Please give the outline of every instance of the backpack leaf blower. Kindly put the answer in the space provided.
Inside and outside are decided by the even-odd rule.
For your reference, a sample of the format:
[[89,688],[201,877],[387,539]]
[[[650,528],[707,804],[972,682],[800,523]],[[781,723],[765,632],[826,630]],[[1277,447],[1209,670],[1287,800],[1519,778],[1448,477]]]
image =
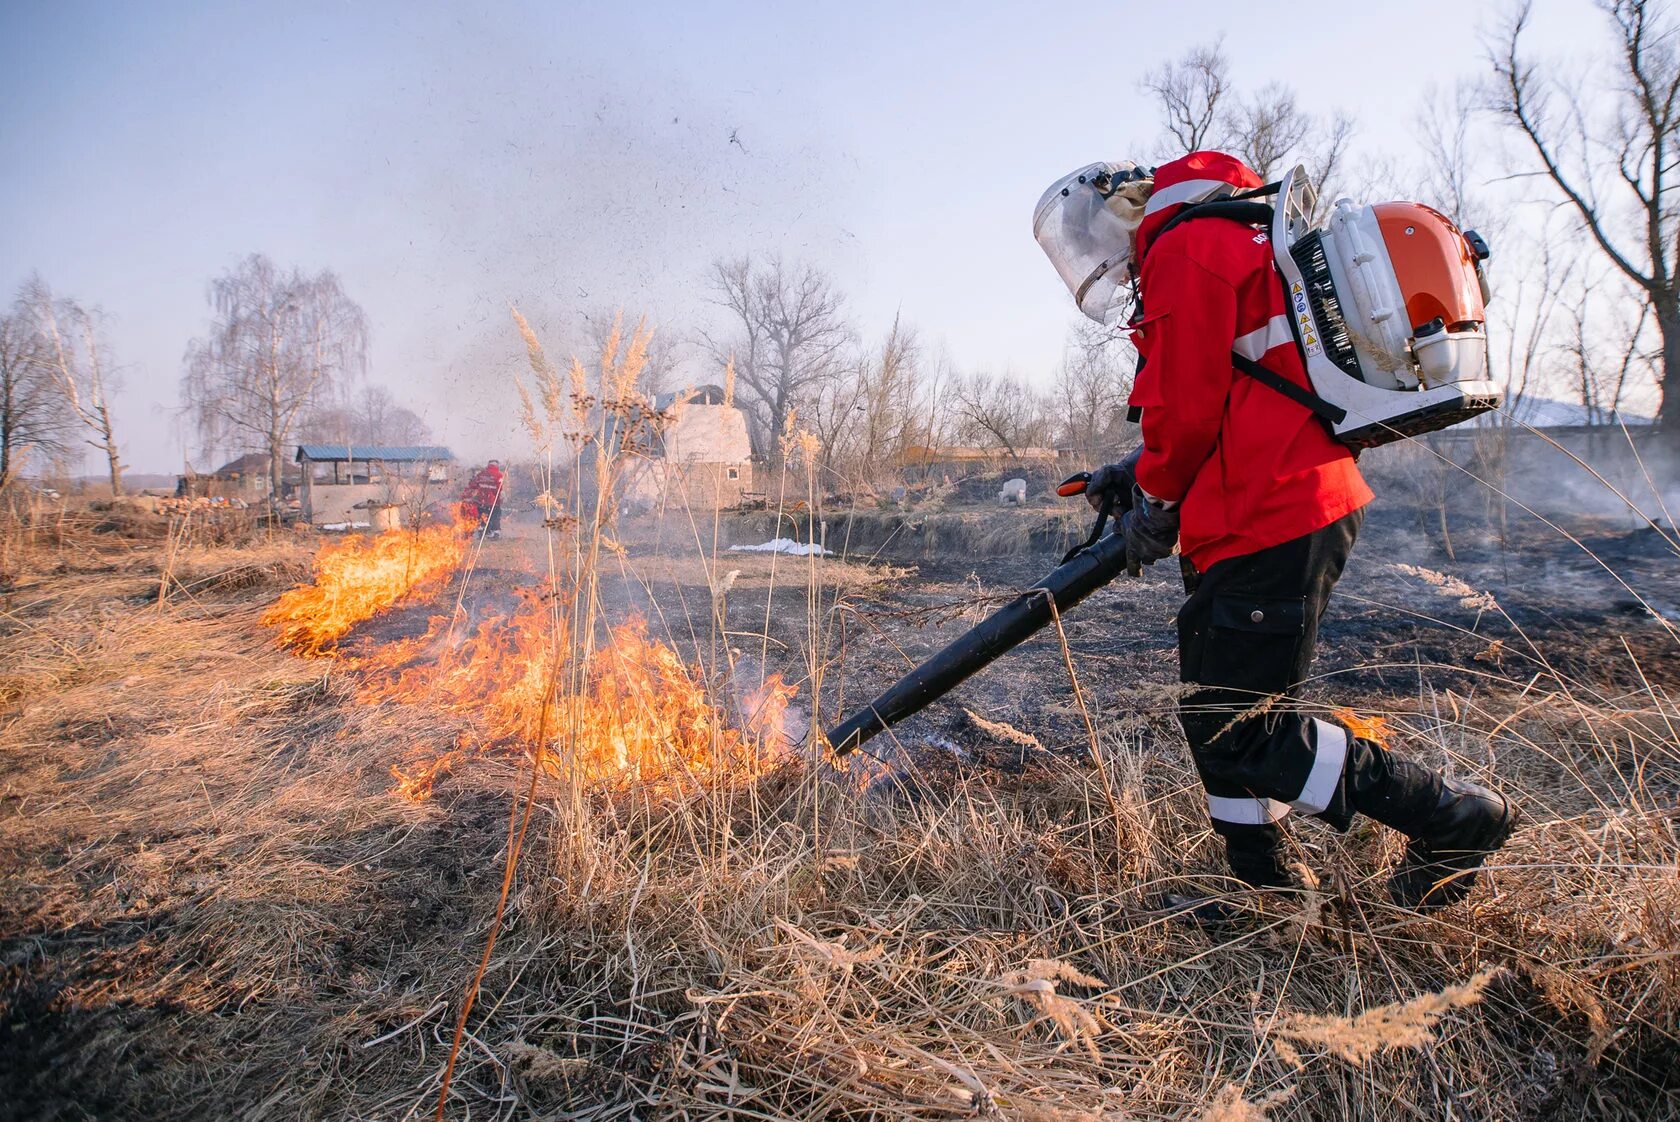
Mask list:
[[1345,198],[1337,200],[1324,226],[1311,224],[1318,196],[1299,165],[1282,179],[1270,233],[1276,262],[1284,278],[1294,332],[1316,395],[1345,412],[1343,419],[1330,425],[1333,436],[1354,447],[1371,447],[1453,425],[1501,405],[1500,386],[1487,379],[1486,303],[1489,295],[1483,263],[1490,255],[1486,242],[1473,231],[1463,232],[1440,212],[1414,201],[1359,206]]

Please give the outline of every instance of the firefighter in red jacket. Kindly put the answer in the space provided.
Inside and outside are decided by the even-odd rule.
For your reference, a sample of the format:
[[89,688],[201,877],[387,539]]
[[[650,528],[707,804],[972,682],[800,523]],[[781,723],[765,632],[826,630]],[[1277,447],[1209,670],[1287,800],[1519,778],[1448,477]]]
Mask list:
[[1304,406],[1233,368],[1232,351],[1310,389],[1286,311],[1285,295],[1265,229],[1226,217],[1175,220],[1186,207],[1262,186],[1260,178],[1240,161],[1218,152],[1196,152],[1148,172],[1131,165],[1098,164],[1066,177],[1047,192],[1035,218],[1035,233],[1087,315],[1111,321],[1132,282],[1138,299],[1129,326],[1141,362],[1129,403],[1142,426],[1143,446],[1124,462],[1093,472],[1089,497],[1128,491],[1132,504],[1118,527],[1140,563],[1164,560],[1179,546],[1188,596],[1177,617],[1181,681],[1198,687],[1182,696],[1180,719],[1206,793],[1212,828],[1224,838],[1231,867],[1240,879],[1259,888],[1289,884],[1281,821],[1292,811],[1319,817],[1343,832],[1361,812],[1413,839],[1389,886],[1396,902],[1431,909],[1464,897],[1482,860],[1509,836],[1514,812],[1502,795],[1440,774],[1292,704],[1313,660],[1319,623],[1373,496],[1348,449]]
[[497,460],[490,460],[484,468],[474,474],[463,495],[463,501],[472,504],[478,512],[480,518],[486,520],[486,532],[493,538],[499,538],[504,497],[505,476]]

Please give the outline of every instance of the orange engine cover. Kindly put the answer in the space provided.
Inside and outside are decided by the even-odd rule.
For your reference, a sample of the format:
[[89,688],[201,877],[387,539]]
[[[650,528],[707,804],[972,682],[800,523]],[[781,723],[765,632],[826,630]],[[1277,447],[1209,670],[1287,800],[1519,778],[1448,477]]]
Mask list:
[[1460,231],[1448,217],[1423,204],[1410,202],[1391,202],[1372,205],[1405,302],[1410,326],[1417,328],[1439,317],[1448,331],[1481,329],[1487,318],[1473,258]]

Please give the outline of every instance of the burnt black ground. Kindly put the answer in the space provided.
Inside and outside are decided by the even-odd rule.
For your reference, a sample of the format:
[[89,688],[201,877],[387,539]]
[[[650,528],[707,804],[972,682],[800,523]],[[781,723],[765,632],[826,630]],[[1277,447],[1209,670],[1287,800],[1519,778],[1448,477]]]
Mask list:
[[[1321,632],[1315,697],[1377,712],[1410,707],[1439,691],[1482,692],[1543,675],[1631,690],[1672,688],[1680,677],[1673,626],[1680,621],[1680,562],[1672,534],[1584,519],[1562,528],[1581,543],[1531,519],[1512,517],[1503,530],[1461,515],[1455,520],[1452,557],[1414,510],[1375,503]],[[972,556],[896,551],[888,547],[869,563],[910,569],[865,592],[842,592],[842,624],[831,629],[827,650],[834,662],[819,715],[825,727],[896,680],[907,668],[955,638],[1010,594],[1035,582],[1058,563],[1056,552]],[[1173,618],[1183,593],[1176,565],[1163,562],[1139,580],[1122,579],[1092,596],[1064,618],[1068,646],[1087,696],[1100,712],[1134,717],[1145,730],[1171,713],[1148,693],[1177,679]],[[964,744],[975,739],[964,708],[1013,724],[1054,748],[1076,748],[1086,740],[1082,722],[1070,702],[1066,671],[1054,632],[1046,630],[894,731],[904,745]],[[805,560],[785,556],[767,614],[764,581],[743,578],[728,597],[729,629],[743,635],[762,630],[768,615],[772,644],[769,668],[801,679],[807,616]],[[698,569],[684,579],[656,580],[624,597],[642,611],[662,602],[704,606],[710,593]],[[644,574],[653,550],[632,549],[631,565]],[[741,554],[720,554],[717,571],[736,566]],[[1031,521],[1031,512],[999,512]]]

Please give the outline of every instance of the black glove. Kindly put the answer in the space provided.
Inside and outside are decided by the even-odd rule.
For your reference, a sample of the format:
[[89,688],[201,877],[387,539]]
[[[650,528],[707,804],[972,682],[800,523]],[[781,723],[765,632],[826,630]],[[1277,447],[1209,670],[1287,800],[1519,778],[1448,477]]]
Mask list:
[[[1131,505],[1122,517],[1117,531],[1126,541],[1129,562],[1147,565],[1170,556],[1179,538],[1180,519],[1177,507],[1168,509],[1160,501],[1149,498],[1135,482],[1131,496]],[[1136,575],[1136,566],[1129,563],[1128,568]]]
[[1124,511],[1128,509],[1136,483],[1135,470],[1142,453],[1141,444],[1119,462],[1103,466],[1092,471],[1085,493],[1088,502],[1092,509],[1100,511],[1105,499],[1112,497],[1115,511]]

